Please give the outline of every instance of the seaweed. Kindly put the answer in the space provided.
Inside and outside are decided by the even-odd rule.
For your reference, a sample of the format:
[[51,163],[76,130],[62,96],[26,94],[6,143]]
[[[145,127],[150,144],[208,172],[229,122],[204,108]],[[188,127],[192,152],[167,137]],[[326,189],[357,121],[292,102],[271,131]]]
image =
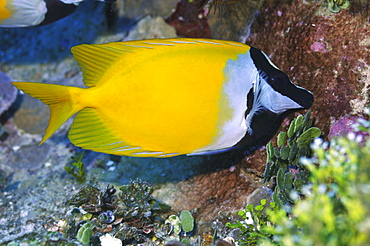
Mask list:
[[276,207],[276,205],[273,201],[268,204],[266,199],[262,199],[259,205],[255,206],[252,204],[248,204],[244,209],[239,211],[238,214],[244,220],[237,220],[233,222],[226,223],[226,226],[233,229],[239,229],[240,233],[238,236],[238,245],[256,245],[258,240],[261,238],[269,237],[272,235],[264,230],[268,225],[268,221],[264,212],[265,209],[269,209],[273,211]]
[[[370,230],[368,226],[370,211],[369,183],[370,175],[370,168],[368,164],[370,160],[370,123],[369,119],[370,113],[370,107],[365,110],[367,118],[359,119],[357,123],[353,125],[353,131],[346,136],[335,137],[326,142],[317,137],[310,146],[311,150],[311,157],[302,156],[299,161],[299,165],[304,167],[309,173],[308,183],[301,189],[305,199],[290,195],[289,199],[294,202],[287,212],[286,207],[273,203],[268,207],[265,200],[261,200],[261,205],[256,206],[250,205],[238,213],[246,220],[233,222],[227,225],[242,232],[237,240],[240,245],[365,245],[370,239]],[[286,174],[283,169],[279,169],[274,173],[280,181],[276,189],[293,190],[291,176]],[[279,142],[281,147],[286,141],[280,142],[285,138],[281,136]],[[267,208],[265,214],[259,211],[263,208]],[[290,136],[294,135],[294,130],[288,131]],[[301,125],[300,120],[293,124]],[[281,201],[280,196],[276,201]]]
[[77,151],[76,154],[70,158],[74,161],[69,165],[64,167],[65,171],[73,177],[79,184],[85,183],[86,179],[86,175],[85,166],[83,162],[82,161],[84,154],[84,152],[78,153]]
[[342,10],[340,9],[347,9],[350,5],[350,1],[348,0],[327,0],[329,10],[334,13],[338,13]]
[[321,135],[321,129],[312,126],[312,121],[310,116],[311,112],[309,111],[304,115],[306,116],[300,115],[292,121],[287,131],[288,132],[280,132],[277,137],[277,147],[274,147],[272,141],[269,142],[266,147],[267,153],[267,160],[263,182],[268,182],[272,177],[276,177],[276,184],[274,192],[272,196],[273,201],[280,207],[286,207],[287,210],[294,201],[291,196],[296,196],[302,194],[302,187],[309,182],[309,172],[305,166],[300,163],[300,157],[312,157],[312,152],[310,146],[313,140]]

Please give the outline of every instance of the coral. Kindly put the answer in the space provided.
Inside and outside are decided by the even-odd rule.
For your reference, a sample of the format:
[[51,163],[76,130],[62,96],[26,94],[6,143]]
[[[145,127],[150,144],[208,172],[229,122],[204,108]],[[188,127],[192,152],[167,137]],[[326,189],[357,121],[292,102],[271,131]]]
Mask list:
[[[366,93],[362,93],[364,85],[368,87],[363,81],[368,65],[363,61],[369,61],[370,55],[368,51],[369,46],[364,40],[370,35],[369,20],[359,14],[348,11],[342,11],[338,14],[324,13],[322,3],[313,2],[309,4],[299,1],[292,4],[282,1],[265,1],[260,13],[252,25],[250,35],[246,43],[264,51],[281,70],[288,73],[293,82],[311,91],[316,99],[311,109],[316,126],[320,128],[325,136],[329,133],[330,122],[354,111],[355,106],[350,102],[364,101]],[[324,49],[311,48],[314,43],[320,43]],[[363,112],[358,107],[355,112]]]
[[104,212],[99,215],[99,217],[98,217],[100,222],[108,224],[112,223],[115,219],[114,213],[112,211],[108,210],[109,211]]
[[171,229],[170,229],[169,233],[172,233],[172,231],[176,234],[180,234],[181,232],[181,223],[180,218],[176,215],[170,215],[165,222],[165,223],[170,225]]
[[153,189],[152,185],[146,182],[142,181],[131,182],[131,184],[120,187],[120,191],[121,191],[118,195],[118,203],[119,209],[116,213],[118,217],[124,216],[126,220],[134,220],[138,218],[150,221],[150,217],[152,216],[152,207],[156,201],[152,195]]
[[[113,186],[109,185],[103,190],[95,184],[89,184],[83,187],[67,201],[68,203],[77,206],[66,216],[67,226],[64,230],[67,236],[73,238],[77,233],[77,238],[84,238],[79,241],[87,239],[87,235],[83,226],[88,223],[93,229],[92,235],[100,237],[108,232],[116,239],[120,240],[125,243],[134,242],[143,242],[149,237],[153,237],[152,232],[156,226],[159,231],[163,222],[157,221],[161,214],[169,210],[168,206],[164,206],[157,202],[152,195],[153,190],[152,185],[146,182],[136,180],[127,185],[122,186],[116,195],[116,190]],[[80,229],[76,229],[83,223],[84,223]]]

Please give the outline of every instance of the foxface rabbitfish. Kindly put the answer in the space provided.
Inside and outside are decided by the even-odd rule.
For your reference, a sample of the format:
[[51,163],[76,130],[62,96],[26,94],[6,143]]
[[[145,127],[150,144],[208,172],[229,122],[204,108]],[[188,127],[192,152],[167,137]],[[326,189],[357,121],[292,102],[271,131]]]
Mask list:
[[109,43],[105,44],[84,44],[73,47],[72,52],[81,68],[85,85],[89,88],[81,88],[42,83],[20,82],[12,82],[17,88],[49,105],[51,113],[49,124],[41,143],[45,142],[67,119],[77,113],[69,133],[69,138],[72,143],[85,149],[117,155],[124,155],[142,157],[167,157],[179,155],[212,154],[240,147],[249,149],[255,145],[259,145],[273,136],[283,117],[291,111],[309,108],[313,102],[313,97],[310,92],[293,84],[285,73],[279,70],[264,53],[257,49],[238,42],[204,39],[173,38],[175,39],[158,39]]

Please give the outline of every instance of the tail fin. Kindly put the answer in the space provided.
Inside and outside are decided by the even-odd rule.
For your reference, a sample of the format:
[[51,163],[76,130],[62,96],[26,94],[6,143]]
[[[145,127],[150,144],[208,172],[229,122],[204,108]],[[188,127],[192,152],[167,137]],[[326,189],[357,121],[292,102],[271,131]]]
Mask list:
[[73,87],[58,85],[41,83],[23,82],[12,82],[12,84],[25,93],[29,94],[31,96],[40,100],[45,104],[49,106],[50,110],[50,117],[48,126],[40,144],[40,145],[46,141],[61,125],[81,108],[76,108],[73,103],[70,91]]

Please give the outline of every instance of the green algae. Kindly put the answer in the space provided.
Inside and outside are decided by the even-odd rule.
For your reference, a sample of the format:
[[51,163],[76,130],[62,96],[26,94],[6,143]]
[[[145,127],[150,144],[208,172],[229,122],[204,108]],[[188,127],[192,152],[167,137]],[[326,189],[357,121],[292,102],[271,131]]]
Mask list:
[[86,246],[88,246],[90,244],[90,240],[92,236],[92,224],[88,222],[86,222],[86,223],[82,225],[78,231],[77,235],[76,236],[77,239]]
[[183,210],[182,212],[181,210],[180,217],[181,225],[183,230],[188,233],[194,230],[194,219],[191,213],[187,210]]
[[86,175],[85,166],[82,160],[84,155],[84,152],[79,152],[81,153],[76,152],[76,154],[70,158],[74,161],[71,164],[64,167],[65,171],[73,177],[77,182],[81,184],[86,182]]

